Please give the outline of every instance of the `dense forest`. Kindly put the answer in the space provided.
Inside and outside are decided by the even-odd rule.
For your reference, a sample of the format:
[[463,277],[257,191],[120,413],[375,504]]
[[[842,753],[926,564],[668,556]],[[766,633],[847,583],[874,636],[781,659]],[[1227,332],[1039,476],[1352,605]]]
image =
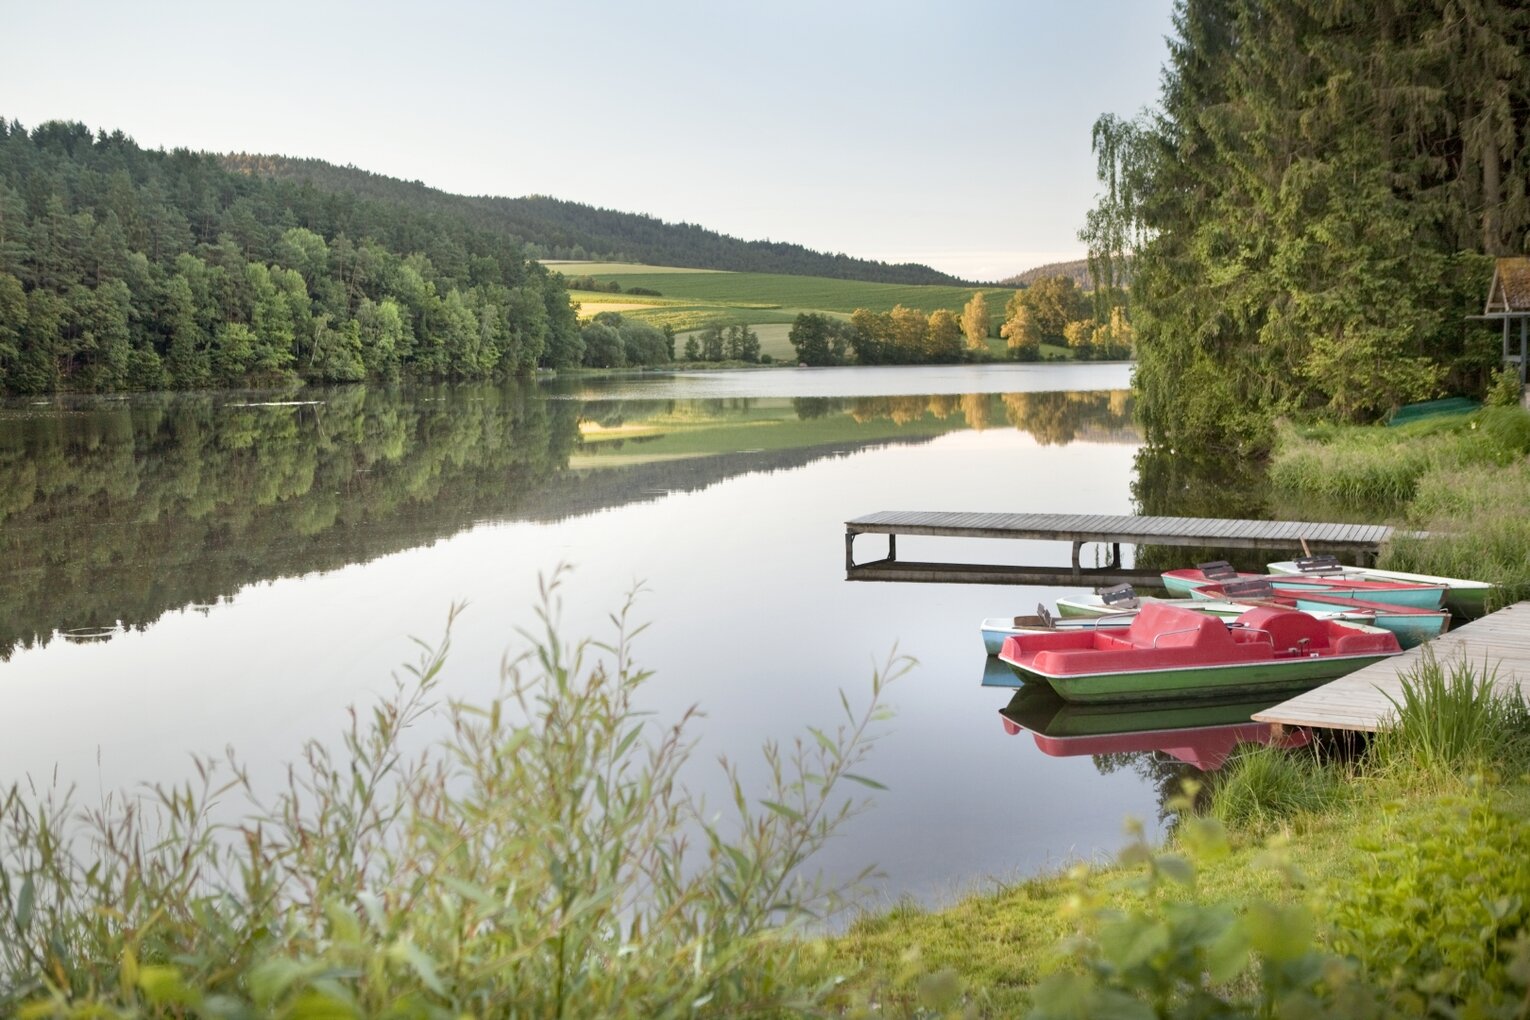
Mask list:
[[308,183],[321,190],[345,193],[452,216],[477,228],[499,233],[523,244],[532,257],[558,259],[595,259],[744,272],[762,272],[903,284],[964,284],[961,280],[917,263],[891,264],[810,250],[800,245],[764,240],[746,241],[689,223],[667,223],[653,216],[627,213],[536,195],[517,198],[453,195],[422,184],[314,160],[262,155],[234,154],[224,157],[225,167],[252,175]]
[[0,118],[0,394],[278,384],[298,380],[347,381],[408,375],[445,379],[479,378],[580,363],[583,353],[575,314],[562,283],[501,234],[472,227],[455,216],[227,170],[215,155],[145,150],[121,133],[91,132],[81,123],[48,122],[32,130]]
[[1129,121],[1107,115],[1096,122],[1094,139],[1104,191],[1084,230],[1101,294],[1107,301],[1132,268],[1129,309],[1138,340],[1138,409],[1150,441],[1175,448],[1264,445],[1276,414],[1309,412],[1355,421],[1371,420],[1398,405],[1448,392],[1480,392],[1497,360],[1495,334],[1464,317],[1481,308],[1494,256],[1525,251],[1530,218],[1530,9],[1504,0],[1341,2],[1309,0],[1178,0],[1160,107]]

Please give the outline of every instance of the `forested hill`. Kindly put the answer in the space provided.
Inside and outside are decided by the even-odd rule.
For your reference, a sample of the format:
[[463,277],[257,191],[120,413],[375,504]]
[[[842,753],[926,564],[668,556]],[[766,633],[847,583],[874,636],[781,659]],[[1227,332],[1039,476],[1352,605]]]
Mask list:
[[480,378],[577,363],[582,349],[576,318],[560,279],[532,261],[501,231],[480,229],[436,209],[230,171],[215,155],[145,150],[121,132],[92,132],[81,123],[50,122],[30,130],[0,117],[0,393],[266,385],[296,380],[346,381],[406,374],[436,378]]
[[1057,277],[1070,278],[1082,290],[1093,289],[1086,258],[1077,260],[1049,263],[1018,273],[999,282],[1003,286],[1030,286],[1039,280]]
[[513,198],[453,195],[425,185],[317,160],[261,155],[233,154],[223,157],[223,166],[241,173],[273,179],[304,182],[326,191],[345,193],[454,216],[478,229],[496,231],[522,244],[533,258],[595,259],[721,270],[819,276],[881,283],[962,285],[966,282],[917,263],[892,264],[814,251],[797,244],[767,241],[746,241],[689,223],[667,223],[655,217],[615,211],[543,196]]

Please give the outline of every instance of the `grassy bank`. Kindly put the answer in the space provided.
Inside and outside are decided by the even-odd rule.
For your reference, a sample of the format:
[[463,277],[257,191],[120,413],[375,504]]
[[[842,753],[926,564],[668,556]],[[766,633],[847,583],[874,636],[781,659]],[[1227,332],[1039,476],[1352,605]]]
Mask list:
[[[1523,702],[1493,697],[1483,682],[1492,664],[1426,661],[1409,682],[1397,729],[1381,734],[1356,757],[1306,750],[1247,749],[1212,778],[1195,805],[1179,802],[1181,822],[1164,849],[1133,841],[1120,862],[1040,877],[933,912],[908,905],[860,919],[830,945],[834,968],[853,975],[843,990],[845,1003],[874,1005],[880,1015],[1079,1016],[1255,1016],[1530,1015],[1530,860],[1530,724]],[[1495,581],[1495,606],[1530,596],[1530,414],[1500,406],[1396,429],[1284,426],[1268,480],[1279,506],[1340,517],[1386,519],[1430,533],[1392,544],[1383,566]]]
[[1307,1016],[1441,1015],[1464,1006],[1469,1015],[1521,1016],[1530,975],[1530,863],[1521,852],[1530,833],[1530,738],[1524,703],[1490,696],[1472,664],[1430,663],[1420,668],[1398,729],[1383,734],[1357,759],[1309,748],[1294,752],[1247,746],[1200,794],[1170,801],[1181,820],[1165,848],[1151,848],[1136,834],[1117,862],[1041,877],[931,913],[909,905],[859,920],[830,944],[832,969],[852,976],[841,991],[842,1002],[890,1016]]

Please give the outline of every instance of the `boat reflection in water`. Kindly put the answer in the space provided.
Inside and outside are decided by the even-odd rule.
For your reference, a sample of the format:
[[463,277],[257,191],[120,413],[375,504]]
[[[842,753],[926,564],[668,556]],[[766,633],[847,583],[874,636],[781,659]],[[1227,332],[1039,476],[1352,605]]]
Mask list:
[[1253,722],[1251,716],[1276,702],[1240,700],[1142,702],[1125,705],[1067,703],[1044,685],[1029,684],[1019,687],[1007,706],[999,710],[1007,734],[1031,733],[1038,748],[1048,756],[1061,757],[1158,751],[1207,772],[1220,768],[1238,745],[1251,743],[1293,748],[1308,745],[1311,733],[1301,729],[1277,732],[1273,725]]

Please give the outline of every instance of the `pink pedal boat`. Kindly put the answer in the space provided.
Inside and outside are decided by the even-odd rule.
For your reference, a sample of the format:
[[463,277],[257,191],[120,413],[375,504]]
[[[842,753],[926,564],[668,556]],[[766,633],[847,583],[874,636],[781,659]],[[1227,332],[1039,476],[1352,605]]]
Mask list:
[[1189,610],[1146,602],[1129,628],[1106,630],[1039,632],[1007,637],[999,656],[1022,681],[1048,683],[1065,701],[1107,702],[1243,695],[1258,696],[1271,691],[1311,688],[1402,651],[1395,636],[1386,630],[1347,621],[1319,620],[1304,612],[1279,606],[1257,606],[1230,623]]

